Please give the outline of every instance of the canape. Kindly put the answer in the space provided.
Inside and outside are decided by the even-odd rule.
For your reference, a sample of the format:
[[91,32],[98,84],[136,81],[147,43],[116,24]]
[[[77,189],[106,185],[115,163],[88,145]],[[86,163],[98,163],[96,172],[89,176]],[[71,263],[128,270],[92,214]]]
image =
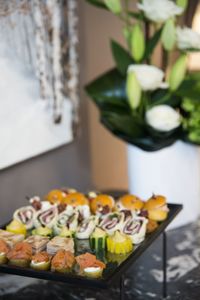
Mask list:
[[129,236],[126,235],[121,233],[118,231],[116,231],[113,235],[108,237],[107,240],[107,248],[109,252],[117,254],[124,254],[128,253],[133,250],[132,242]]
[[32,248],[33,254],[41,252],[45,250],[48,242],[49,242],[49,238],[47,237],[35,235],[31,236],[30,236],[24,241],[30,244]]
[[116,206],[117,210],[121,210],[126,209],[133,211],[139,211],[143,208],[144,204],[144,202],[138,197],[134,195],[128,194],[123,196],[117,201]]
[[85,254],[80,255],[75,258],[78,266],[79,268],[79,273],[82,275],[92,278],[97,278],[102,276],[103,269],[107,266],[104,263],[99,260],[97,260],[96,256],[89,253],[85,253]]
[[6,230],[15,234],[23,234],[25,236],[27,231],[26,228],[26,227],[23,223],[18,220],[15,220],[15,219],[10,222],[12,223],[10,223],[6,226]]
[[98,227],[97,226],[91,235],[90,238],[90,245],[91,249],[95,250],[97,252],[105,250],[106,246],[106,240],[107,236],[106,232],[102,229]]
[[7,256],[6,256],[9,250],[9,247],[5,240],[1,239],[0,240],[0,265],[3,264],[5,264],[7,261]]
[[47,246],[47,250],[48,254],[52,255],[56,255],[54,254],[61,249],[68,251],[71,251],[69,252],[74,253],[74,242],[72,238],[68,238],[57,236],[53,238],[53,239],[48,242]]
[[32,231],[32,235],[35,235],[45,237],[51,237],[53,235],[53,231],[52,229],[47,227],[48,226],[42,227],[44,226],[41,226],[33,230]]
[[96,214],[98,213],[102,214],[104,208],[106,208],[106,213],[108,213],[112,211],[114,207],[115,202],[113,197],[109,195],[100,194],[90,200],[90,206],[92,213]]
[[12,249],[7,253],[7,257],[9,261],[9,264],[22,267],[28,267],[30,263],[32,255],[32,248],[30,244],[26,242],[21,242],[14,245],[13,249]]
[[125,234],[129,236],[133,244],[140,244],[145,238],[148,221],[148,219],[143,217],[136,217],[130,220],[129,220],[124,224],[123,231],[124,235]]
[[153,195],[145,204],[144,209],[147,210],[149,219],[153,220],[158,222],[163,221],[167,218],[169,210],[166,201],[166,197],[159,195]]
[[83,221],[81,223],[78,228],[76,232],[76,237],[79,239],[88,239],[98,223],[98,217],[96,216],[91,216],[90,218]]
[[36,270],[49,270],[50,268],[50,257],[47,252],[39,252],[32,256],[31,263],[30,262],[30,267]]
[[83,205],[88,205],[89,203],[89,202],[85,195],[81,193],[75,192],[74,193],[70,193],[67,195],[66,196],[64,200],[62,201],[68,205],[70,205],[74,207],[75,207]]
[[60,250],[59,250],[53,258],[51,264],[51,270],[56,272],[65,273],[70,272],[72,269],[75,263],[75,258],[73,254],[69,251],[66,251],[62,249]]
[[35,215],[34,221],[34,225],[36,228],[41,226],[51,228],[53,227],[57,219],[58,215],[58,209],[56,205],[52,205],[51,207],[45,210],[39,210]]
[[13,215],[13,219],[18,221],[25,225],[26,229],[28,230],[32,228],[33,226],[33,222],[36,211],[35,210],[32,206],[24,206],[26,207],[22,207],[16,210]]

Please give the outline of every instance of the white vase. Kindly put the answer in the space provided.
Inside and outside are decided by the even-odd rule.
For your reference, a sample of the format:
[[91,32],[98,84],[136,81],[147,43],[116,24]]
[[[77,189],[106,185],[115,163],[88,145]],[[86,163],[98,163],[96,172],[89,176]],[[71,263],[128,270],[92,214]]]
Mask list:
[[169,229],[185,225],[196,220],[200,214],[200,165],[199,148],[195,146],[178,141],[174,145],[155,152],[147,152],[128,144],[128,160],[129,186],[130,192],[139,196],[143,199],[148,199],[152,194],[152,193],[165,195],[167,198],[169,203],[174,203],[183,204],[184,207],[182,211],[173,222]]

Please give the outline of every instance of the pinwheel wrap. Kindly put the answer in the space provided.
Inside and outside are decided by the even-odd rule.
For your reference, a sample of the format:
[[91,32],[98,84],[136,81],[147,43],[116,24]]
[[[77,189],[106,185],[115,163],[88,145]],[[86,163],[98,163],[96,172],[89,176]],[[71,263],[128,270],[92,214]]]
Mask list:
[[123,232],[123,233],[128,235],[131,239],[133,244],[139,244],[144,240],[146,232],[146,228],[148,221],[146,218],[142,217],[138,217],[130,219],[128,221],[124,223]]
[[77,232],[76,233],[76,237],[79,239],[88,239],[94,230],[96,226],[98,223],[98,217],[96,216],[91,216],[90,218],[83,221],[78,228]]
[[55,224],[57,220],[58,214],[58,210],[56,205],[54,205],[49,208],[45,210],[41,210],[36,213],[34,220],[34,225],[36,228],[42,226],[47,226],[48,228],[52,228]]
[[120,213],[116,212],[114,213],[110,213],[104,216],[101,221],[99,227],[106,231],[107,234],[112,235],[116,230],[120,230],[121,231],[123,224],[123,217]]
[[25,225],[28,230],[32,228],[33,228],[34,224],[33,225],[35,215],[36,213],[35,209],[31,206],[24,206],[26,207],[22,207],[16,210],[13,215],[13,219],[19,221]]

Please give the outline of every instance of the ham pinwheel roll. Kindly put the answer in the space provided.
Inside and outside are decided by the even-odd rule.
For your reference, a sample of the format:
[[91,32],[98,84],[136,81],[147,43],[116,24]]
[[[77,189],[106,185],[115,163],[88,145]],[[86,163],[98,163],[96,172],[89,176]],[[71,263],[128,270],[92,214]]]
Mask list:
[[34,218],[36,213],[35,209],[31,206],[26,206],[18,209],[14,212],[13,219],[19,221],[25,225],[28,230],[32,228],[33,228],[34,224]]
[[[69,205],[63,212],[59,214],[57,219],[55,223],[53,228],[55,233],[55,234],[59,235],[63,227],[66,227],[70,225],[68,221],[70,218],[70,217],[74,215],[74,211],[73,207]],[[76,218],[75,219],[73,216],[72,221],[76,222]],[[73,224],[71,224],[71,227],[73,227]],[[74,224],[76,228],[78,226]]]
[[121,213],[116,212],[114,213],[110,213],[104,216],[101,222],[100,223],[99,227],[106,231],[107,234],[112,235],[115,231],[120,230],[120,232],[123,227],[123,215],[122,217]]
[[123,233],[128,235],[131,239],[133,244],[138,244],[142,242],[144,240],[146,232],[146,229],[148,221],[146,218],[142,217],[136,217],[138,218],[129,219],[124,225],[122,233],[123,231]]
[[54,225],[57,219],[58,215],[58,210],[56,205],[54,205],[49,208],[45,210],[41,210],[36,213],[34,220],[34,225],[36,228],[42,226],[47,226],[48,228],[52,228]]
[[88,239],[94,230],[96,226],[98,223],[98,217],[96,216],[91,216],[89,219],[85,220],[80,224],[76,233],[76,237],[79,239]]

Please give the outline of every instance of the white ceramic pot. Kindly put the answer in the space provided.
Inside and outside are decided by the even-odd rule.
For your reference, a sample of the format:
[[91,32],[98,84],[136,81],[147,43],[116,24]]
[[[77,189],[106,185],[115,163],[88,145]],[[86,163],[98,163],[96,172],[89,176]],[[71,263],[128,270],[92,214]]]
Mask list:
[[143,199],[148,199],[153,193],[158,194],[162,194],[166,196],[169,202],[183,204],[184,208],[177,218],[173,222],[170,228],[178,227],[194,221],[197,219],[200,214],[200,163],[199,148],[179,141],[173,145],[156,152],[146,152],[134,146],[128,145],[128,160],[129,182],[129,186],[130,192],[139,196]]

